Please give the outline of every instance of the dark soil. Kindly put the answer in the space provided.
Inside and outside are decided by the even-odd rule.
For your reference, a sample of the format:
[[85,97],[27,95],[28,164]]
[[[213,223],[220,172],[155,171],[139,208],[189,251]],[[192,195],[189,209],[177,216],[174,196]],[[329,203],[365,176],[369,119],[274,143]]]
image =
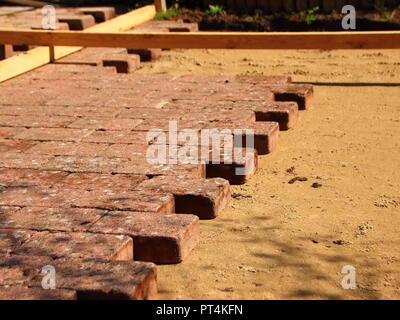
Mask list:
[[[315,20],[308,24],[305,18],[300,14],[287,15],[282,13],[274,15],[240,16],[228,13],[216,16],[211,16],[205,11],[182,9],[178,13],[173,19],[181,19],[185,22],[198,22],[200,30],[207,31],[343,31],[341,24],[342,15],[338,14],[317,14],[314,16]],[[379,13],[364,13],[358,12],[357,16],[356,27],[358,31],[387,30],[400,30],[400,10],[395,10],[392,18],[390,19]]]

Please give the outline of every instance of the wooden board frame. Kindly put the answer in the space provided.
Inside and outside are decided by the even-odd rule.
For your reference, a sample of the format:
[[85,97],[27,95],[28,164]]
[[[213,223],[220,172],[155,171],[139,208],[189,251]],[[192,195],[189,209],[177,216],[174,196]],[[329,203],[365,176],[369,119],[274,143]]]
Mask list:
[[[51,59],[55,60],[73,53],[82,49],[82,46],[55,46],[52,58],[49,49],[53,44],[43,44],[49,47],[41,47],[30,50],[27,53],[14,56],[0,62],[0,82],[4,81],[41,66],[49,63]],[[149,5],[132,11],[102,23],[98,24],[83,31],[77,31],[78,34],[90,33],[119,32],[128,30],[136,26],[151,20],[154,19],[156,12],[154,5]],[[4,41],[4,37],[0,42],[1,43],[10,44],[14,44],[14,41]],[[27,39],[26,44],[31,44],[34,39]],[[11,38],[19,38],[20,34],[16,33]],[[13,30],[7,29],[7,33]],[[48,33],[50,31],[44,31],[44,33]]]
[[321,49],[325,50],[340,49],[400,49],[400,31],[324,32],[201,32],[183,33],[177,32],[143,33],[97,32],[94,27],[89,29],[85,32],[74,31],[15,30],[0,29],[0,43],[41,45],[46,46],[65,46],[98,47],[143,48],[170,48],[193,49]]

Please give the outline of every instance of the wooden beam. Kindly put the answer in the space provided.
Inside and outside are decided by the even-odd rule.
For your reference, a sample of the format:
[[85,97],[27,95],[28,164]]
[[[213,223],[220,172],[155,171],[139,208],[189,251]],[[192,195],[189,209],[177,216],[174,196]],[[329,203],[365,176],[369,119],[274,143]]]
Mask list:
[[102,47],[141,48],[154,48],[219,49],[400,49],[400,31],[347,32],[228,32],[205,32],[183,33],[178,32],[164,33],[113,33],[95,32],[91,28],[90,32],[68,31],[54,31],[40,30],[36,31],[0,29],[0,43],[65,46]]
[[[50,52],[49,48],[44,47],[41,47],[30,50],[24,54],[14,56],[6,60],[0,61],[0,82],[4,81],[41,66],[50,62]],[[119,32],[128,30],[138,25],[151,20],[154,18],[156,13],[154,5],[150,5],[132,11],[130,12],[89,28],[83,31],[77,31],[77,34],[109,32]],[[58,46],[54,48],[54,59],[58,59],[82,49],[82,46],[78,45],[79,46]],[[15,34],[10,38],[8,33],[8,39],[12,45],[14,41],[13,37],[18,37],[19,35]],[[34,39],[26,39],[25,44],[30,44]],[[51,46],[52,44],[48,42],[47,46]],[[44,31],[42,32],[46,33],[49,31]]]
[[42,7],[46,5],[51,4],[46,2],[34,0],[2,0],[5,2],[21,5],[28,6],[38,7]]
[[163,12],[167,10],[166,0],[155,0],[155,5],[157,13],[158,12]]

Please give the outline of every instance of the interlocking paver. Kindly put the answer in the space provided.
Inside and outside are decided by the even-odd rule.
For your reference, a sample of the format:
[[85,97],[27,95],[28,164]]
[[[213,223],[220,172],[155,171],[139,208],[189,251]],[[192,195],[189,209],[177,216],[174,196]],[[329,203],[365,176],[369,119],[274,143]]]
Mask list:
[[2,168],[0,171],[0,184],[6,186],[33,186],[52,185],[56,183],[68,175],[69,174],[65,172],[55,171],[50,171],[36,170],[15,168],[11,169]]
[[216,218],[228,202],[230,198],[230,187],[228,181],[220,178],[210,179],[199,179],[187,178],[183,176],[159,176],[142,182],[137,186],[143,190],[153,190],[159,192],[163,191],[164,192],[173,193],[175,200],[175,211],[178,213],[191,213],[196,215],[201,219],[211,219]]
[[138,55],[140,57],[140,61],[145,62],[156,60],[161,57],[162,51],[163,50],[155,48],[143,49],[129,49],[128,47],[127,52],[130,54]]
[[252,101],[248,102],[244,101],[236,101],[238,102],[220,100],[218,101],[208,101],[186,100],[169,101],[162,109],[173,109],[177,113],[191,110],[191,114],[195,114],[200,111],[207,114],[216,109],[219,111],[224,110],[230,111],[239,114],[247,109],[255,113],[255,121],[273,121],[278,122],[280,126],[280,130],[287,130],[293,127],[297,122],[299,115],[298,104],[295,102],[257,101]]
[[115,15],[115,8],[113,7],[86,7],[81,8],[78,8],[77,11],[85,14],[89,14],[93,16],[94,17],[96,22],[103,22],[111,19],[116,16]]
[[83,30],[88,28],[94,25],[95,24],[95,20],[94,16],[90,15],[78,15],[74,16],[59,16],[57,17],[59,22],[63,22],[68,24],[70,30]]
[[59,232],[37,231],[18,229],[0,229],[0,251],[10,255],[33,256],[49,256],[55,259],[64,258],[74,258],[78,259],[87,258],[98,258],[108,260],[132,260],[134,252],[132,238],[122,235],[112,235],[110,236],[101,234],[74,232]]
[[131,73],[138,69],[140,66],[140,59],[139,55],[133,54],[134,55],[118,54],[113,54],[115,55],[107,56],[107,58],[103,59],[103,66],[106,67],[113,67],[115,68],[117,73]]
[[156,266],[151,263],[132,261],[107,261],[99,259],[71,259],[67,258],[54,260],[48,257],[13,256],[9,258],[2,258],[0,262],[0,285],[13,287],[17,286],[21,286],[33,288],[42,288],[42,283],[43,275],[41,271],[43,267],[49,265],[54,267],[57,276],[56,287],[60,290],[75,290],[78,300],[92,299],[99,300],[110,300],[121,299],[125,300],[138,299],[154,299],[157,293],[156,274]]
[[49,290],[38,288],[16,287],[8,287],[4,288],[0,291],[0,300],[76,300],[77,298],[76,291],[72,290],[59,289]]
[[104,215],[108,213],[108,211],[97,209],[73,208],[30,207],[2,206],[0,209],[0,228],[15,229],[23,229],[43,231],[52,230],[52,231],[75,232],[86,232],[90,226]]
[[62,186],[68,186],[72,188],[84,189],[89,190],[94,190],[98,189],[103,190],[140,190],[137,186],[148,179],[146,175],[119,174],[109,174],[87,173],[71,173],[66,176],[55,185]]
[[100,219],[90,227],[90,231],[108,234],[124,234],[133,238],[135,250],[135,260],[149,261],[159,263],[177,263],[182,261],[198,243],[200,234],[198,217],[190,214],[181,214],[177,215],[140,213],[139,212],[117,211],[119,212],[112,212]]
[[289,84],[280,86],[274,85],[269,85],[268,87],[273,93],[276,101],[293,101],[297,102],[300,110],[304,110],[310,108],[312,104],[313,96],[313,87],[310,85]]

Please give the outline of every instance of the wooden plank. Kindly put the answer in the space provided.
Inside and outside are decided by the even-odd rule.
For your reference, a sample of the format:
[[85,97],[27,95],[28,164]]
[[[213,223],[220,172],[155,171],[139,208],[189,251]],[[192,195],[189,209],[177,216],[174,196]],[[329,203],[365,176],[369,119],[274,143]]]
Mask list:
[[[29,52],[22,55],[17,55],[5,60],[0,61],[0,82],[4,81],[41,66],[50,62],[50,53],[49,48],[41,47],[27,51]],[[78,34],[86,33],[101,32],[116,32],[125,31],[145,22],[152,20],[156,13],[154,4],[137,9],[113,19],[89,28],[83,31],[78,31]],[[54,58],[58,59],[73,53],[82,49],[82,46],[69,47],[63,46],[54,47]],[[30,43],[30,38],[27,43]],[[15,35],[10,38],[13,38]]]
[[2,0],[5,2],[21,5],[28,6],[38,7],[42,7],[49,4],[43,1],[31,0]]
[[139,48],[156,48],[217,49],[396,49],[400,48],[400,31],[390,31],[314,32],[205,32],[183,33],[177,32],[165,33],[161,32],[155,33],[109,33],[70,31],[24,30],[18,31],[7,29],[0,29],[0,43],[65,46]]
[[155,0],[155,7],[157,12],[163,12],[167,10],[166,0]]

